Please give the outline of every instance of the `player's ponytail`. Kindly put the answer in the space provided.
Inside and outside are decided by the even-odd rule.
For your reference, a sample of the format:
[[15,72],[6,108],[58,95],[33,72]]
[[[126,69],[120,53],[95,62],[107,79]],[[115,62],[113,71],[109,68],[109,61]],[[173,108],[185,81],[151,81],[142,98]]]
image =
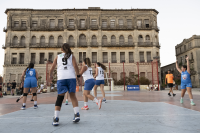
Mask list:
[[[28,74],[28,72],[31,68],[34,68],[34,64],[33,63],[30,63],[27,68],[25,69],[25,73],[27,71]],[[28,70],[28,71],[27,71]]]
[[91,67],[91,62],[89,58],[85,58],[84,60],[85,64],[89,67]]
[[99,66],[104,70],[106,70],[106,66],[99,62],[97,62],[98,67]]
[[64,60],[67,61],[67,59],[71,56],[72,52],[68,43],[64,43],[62,46],[62,49],[65,54],[64,56]]

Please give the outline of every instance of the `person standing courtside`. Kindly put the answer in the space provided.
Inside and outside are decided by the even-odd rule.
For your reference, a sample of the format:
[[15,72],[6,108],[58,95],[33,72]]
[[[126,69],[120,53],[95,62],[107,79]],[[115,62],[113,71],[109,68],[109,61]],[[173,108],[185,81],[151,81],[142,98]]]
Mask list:
[[172,94],[172,96],[176,96],[177,95],[173,93],[173,79],[174,79],[173,75],[170,70],[168,70],[168,74],[167,74],[165,79],[165,83],[169,85],[167,86],[171,89],[170,90],[168,94],[170,96],[171,96],[170,91]]
[[12,83],[12,91],[11,89],[12,93],[12,96],[14,96],[15,88],[16,88],[16,84],[15,79]]

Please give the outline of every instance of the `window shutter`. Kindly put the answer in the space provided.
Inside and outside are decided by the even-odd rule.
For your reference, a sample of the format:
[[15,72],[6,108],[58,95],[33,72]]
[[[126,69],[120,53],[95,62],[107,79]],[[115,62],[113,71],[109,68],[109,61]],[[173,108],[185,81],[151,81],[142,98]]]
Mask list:
[[124,44],[124,36],[121,35],[119,38],[119,42],[121,46],[122,45]]

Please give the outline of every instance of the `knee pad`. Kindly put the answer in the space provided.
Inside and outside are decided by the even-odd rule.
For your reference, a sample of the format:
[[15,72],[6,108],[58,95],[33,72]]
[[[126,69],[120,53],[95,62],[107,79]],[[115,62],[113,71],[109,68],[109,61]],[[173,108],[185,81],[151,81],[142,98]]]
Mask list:
[[62,96],[58,95],[57,98],[57,102],[56,100],[55,106],[60,106],[61,107],[64,97],[65,96]]
[[33,96],[37,96],[37,94],[35,93],[33,93]]
[[24,93],[23,96],[27,96],[28,94],[29,93]]

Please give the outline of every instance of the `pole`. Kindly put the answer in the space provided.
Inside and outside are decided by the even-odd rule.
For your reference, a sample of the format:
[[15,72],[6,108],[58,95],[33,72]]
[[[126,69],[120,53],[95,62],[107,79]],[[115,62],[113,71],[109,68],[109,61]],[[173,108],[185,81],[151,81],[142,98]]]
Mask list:
[[[82,75],[80,81],[81,82],[80,85],[80,89],[82,92]],[[82,68],[82,62],[81,64],[81,70]]]
[[158,92],[159,90],[159,80],[158,67],[158,61],[156,59],[156,65],[157,71],[157,75],[158,87]]
[[138,75],[138,83],[139,87],[140,85],[139,76],[140,78],[139,73],[139,62],[137,62]]
[[48,77],[47,79],[48,74],[47,76],[48,66],[48,62],[47,60],[46,67],[46,86],[48,86],[48,79],[47,81]]
[[123,70],[124,82],[124,92],[125,90],[125,78],[124,65],[124,61],[123,63]]
[[[110,61],[109,63],[109,79],[110,77]],[[109,80],[110,82],[110,92],[111,90],[111,80]]]
[[154,81],[153,76],[153,60],[151,64],[152,64],[152,85],[154,85],[154,83],[153,79]]

